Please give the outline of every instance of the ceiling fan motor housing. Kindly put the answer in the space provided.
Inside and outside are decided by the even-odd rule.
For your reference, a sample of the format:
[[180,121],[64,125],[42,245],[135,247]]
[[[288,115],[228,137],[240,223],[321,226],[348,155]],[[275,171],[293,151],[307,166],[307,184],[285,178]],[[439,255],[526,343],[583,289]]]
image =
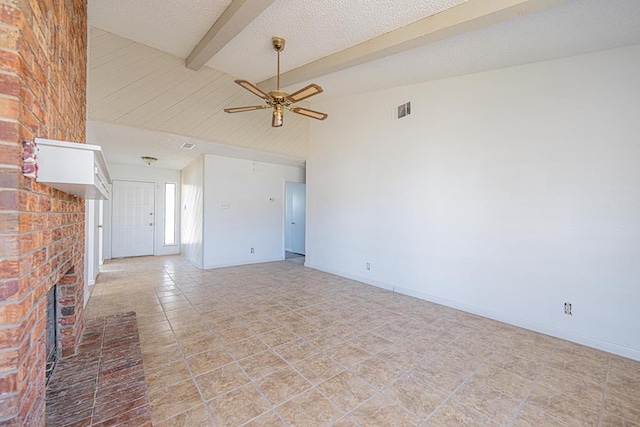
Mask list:
[[276,36],[272,37],[272,45],[275,51],[280,52],[284,49],[285,45],[285,39],[284,39],[280,37],[274,37]]

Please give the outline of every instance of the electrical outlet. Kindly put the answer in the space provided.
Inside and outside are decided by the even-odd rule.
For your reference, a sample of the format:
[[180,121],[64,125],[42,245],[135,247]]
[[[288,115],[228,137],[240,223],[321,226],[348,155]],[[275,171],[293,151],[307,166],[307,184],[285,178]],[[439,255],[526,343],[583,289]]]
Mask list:
[[572,315],[572,304],[567,302],[565,302],[564,307],[564,311],[566,315]]
[[255,249],[252,247],[250,250],[250,251],[253,255],[255,253]]
[[371,266],[370,263],[366,263],[366,270],[371,270]]

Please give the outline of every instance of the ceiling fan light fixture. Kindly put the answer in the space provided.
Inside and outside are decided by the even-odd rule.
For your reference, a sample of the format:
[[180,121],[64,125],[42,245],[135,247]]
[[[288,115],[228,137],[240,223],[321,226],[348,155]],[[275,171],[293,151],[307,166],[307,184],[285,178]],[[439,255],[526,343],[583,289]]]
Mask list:
[[283,119],[284,113],[283,109],[281,105],[274,106],[272,121],[272,127],[281,127],[283,124]]

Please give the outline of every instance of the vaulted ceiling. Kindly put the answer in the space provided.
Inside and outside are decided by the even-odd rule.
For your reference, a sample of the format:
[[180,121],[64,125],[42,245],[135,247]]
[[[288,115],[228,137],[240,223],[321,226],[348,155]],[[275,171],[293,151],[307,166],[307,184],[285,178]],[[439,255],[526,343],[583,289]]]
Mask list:
[[[281,56],[284,89],[290,92],[314,80],[326,91],[311,100],[332,98],[362,92],[640,43],[640,2],[633,0],[607,2],[600,0],[312,0],[89,0],[90,47],[89,98],[89,142],[102,145],[110,162],[140,164],[140,154],[159,156],[158,167],[182,169],[199,151],[248,158],[267,156],[273,161],[288,163],[305,160],[308,152],[309,118],[286,113],[284,127],[272,129],[269,109],[230,115],[222,111],[225,107],[261,104],[261,100],[232,82],[237,78],[248,79],[267,91],[275,87],[276,54],[271,47],[271,36],[284,37],[288,42]],[[177,149],[186,138],[196,143],[197,150],[186,153]],[[319,125],[332,126],[330,117]]]

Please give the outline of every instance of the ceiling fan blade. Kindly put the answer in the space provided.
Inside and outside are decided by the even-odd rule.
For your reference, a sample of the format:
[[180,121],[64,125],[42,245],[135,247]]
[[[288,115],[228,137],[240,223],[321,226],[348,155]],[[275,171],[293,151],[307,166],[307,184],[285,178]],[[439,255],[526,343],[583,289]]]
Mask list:
[[287,96],[285,100],[291,103],[295,103],[320,93],[324,91],[318,84],[313,83]]
[[257,105],[255,106],[234,107],[232,108],[225,108],[224,111],[228,113],[236,113],[256,110],[268,108],[270,107],[267,105]]
[[238,79],[234,81],[234,82],[242,87],[247,90],[251,92],[261,98],[267,101],[271,99],[270,97],[255,85],[252,83],[248,81],[240,79]]
[[329,116],[325,113],[324,113],[304,108],[300,107],[291,107],[289,108],[292,112],[313,118],[319,120],[324,120]]

